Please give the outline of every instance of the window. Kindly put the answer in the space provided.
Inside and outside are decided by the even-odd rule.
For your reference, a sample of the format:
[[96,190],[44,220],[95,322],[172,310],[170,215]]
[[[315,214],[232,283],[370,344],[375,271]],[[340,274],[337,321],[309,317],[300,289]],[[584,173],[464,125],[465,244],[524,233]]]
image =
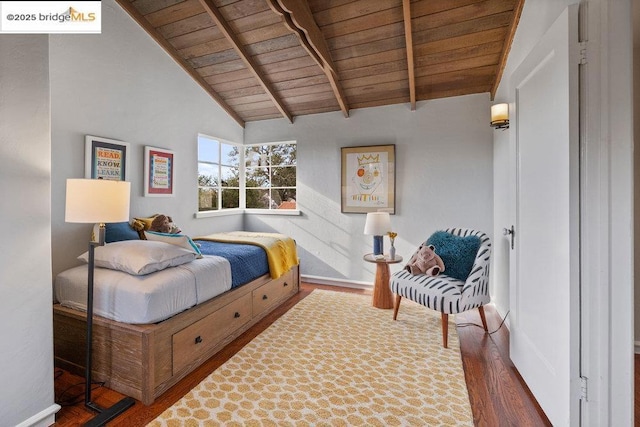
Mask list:
[[274,211],[297,210],[296,193],[296,142],[273,143],[245,146],[209,136],[198,135],[198,211],[203,212],[242,208]]
[[296,143],[280,143],[245,146],[245,196],[247,209],[290,210],[297,210],[296,195]]
[[198,212],[240,208],[240,161],[241,145],[199,134],[198,139]]

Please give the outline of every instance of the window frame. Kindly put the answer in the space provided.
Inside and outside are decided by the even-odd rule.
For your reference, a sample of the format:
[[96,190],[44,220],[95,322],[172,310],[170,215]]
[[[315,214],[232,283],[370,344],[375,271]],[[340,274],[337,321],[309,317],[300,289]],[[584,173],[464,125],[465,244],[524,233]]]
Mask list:
[[[198,192],[196,218],[202,218],[240,214],[279,215],[300,215],[301,213],[298,206],[297,197],[298,182],[297,177],[298,166],[297,161],[297,141],[295,140],[264,142],[264,143],[243,144],[201,133],[199,133],[197,141],[199,145],[201,137],[219,142],[218,155],[218,162],[219,182],[216,190],[218,193],[218,209],[214,210],[206,210],[200,211],[200,184],[198,179],[197,184]],[[250,208],[246,208],[246,168],[245,154],[248,147],[257,146],[255,147],[270,146],[275,145],[296,145],[296,162],[294,167],[296,168],[296,186],[287,188],[294,188],[296,193],[296,209]],[[222,144],[230,145],[238,147],[239,153],[239,162],[238,166],[239,170],[239,207],[235,208],[221,208],[222,203],[221,194],[222,189],[228,187],[222,187],[221,170],[222,166],[231,166],[223,163],[222,156]],[[205,163],[217,164],[200,160],[199,148],[198,144],[197,162],[198,174],[199,178],[199,163]],[[279,187],[272,187],[270,182],[268,187],[269,191]],[[269,165],[270,177],[272,165]]]
[[[243,146],[245,150],[243,154],[246,155],[247,148],[252,147],[274,146],[283,145],[296,145],[296,160],[294,165],[273,165],[269,163],[265,166],[261,166],[269,170],[269,187],[247,187],[246,184],[247,172],[246,174],[247,164],[246,159],[243,159],[242,166],[246,169],[243,171],[244,185],[243,191],[245,196],[245,203],[244,208],[246,213],[257,214],[299,215],[300,213],[297,201],[297,173],[298,169],[297,158],[297,141],[293,140],[286,141],[277,141],[261,143],[247,144]],[[274,209],[270,207],[268,208],[246,208],[246,193],[248,189],[268,189],[271,197],[272,191],[280,188],[291,188],[295,189],[296,195],[296,209]],[[278,168],[285,168],[288,167],[295,167],[296,186],[291,187],[273,186],[271,181],[273,169]]]
[[[242,193],[244,175],[243,164],[243,156],[244,148],[243,144],[205,134],[199,133],[197,140],[198,147],[197,160],[197,173],[198,177],[197,184],[198,193],[196,217],[218,216],[236,214],[243,211],[243,191]],[[217,194],[217,208],[212,210],[200,210],[200,188],[202,188],[199,181],[200,172],[199,168],[201,163],[216,165],[218,170],[218,181],[215,190]],[[237,167],[223,162],[223,153],[222,146],[224,145],[238,147],[239,154],[238,165],[239,182],[237,187],[222,187],[222,167]],[[199,151],[201,138],[207,139],[218,143],[218,163],[202,160]],[[222,208],[222,193],[224,189],[237,189],[239,193],[238,207],[226,208]]]

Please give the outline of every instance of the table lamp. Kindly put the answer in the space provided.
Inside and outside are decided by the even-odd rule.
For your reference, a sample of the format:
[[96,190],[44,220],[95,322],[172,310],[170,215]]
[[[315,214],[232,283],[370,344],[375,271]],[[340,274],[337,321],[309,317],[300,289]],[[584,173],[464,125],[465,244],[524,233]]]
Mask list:
[[65,222],[72,223],[100,223],[98,242],[89,241],[87,296],[87,314],[85,380],[85,405],[99,414],[84,425],[89,426],[102,426],[135,404],[135,400],[128,396],[108,408],[102,408],[91,401],[92,377],[92,342],[94,270],[95,266],[94,255],[95,247],[104,245],[105,239],[105,223],[129,221],[130,182],[99,179],[67,179],[66,188]]
[[383,236],[388,233],[391,229],[390,216],[388,212],[373,212],[367,214],[364,230],[364,235],[373,235],[373,255],[383,255]]

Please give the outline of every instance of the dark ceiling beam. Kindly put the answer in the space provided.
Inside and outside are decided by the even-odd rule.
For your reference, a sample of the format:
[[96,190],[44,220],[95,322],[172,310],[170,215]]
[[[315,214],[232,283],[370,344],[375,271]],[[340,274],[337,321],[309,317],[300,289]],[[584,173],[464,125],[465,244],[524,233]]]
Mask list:
[[204,79],[185,59],[181,57],[177,50],[150,24],[144,16],[137,11],[129,0],[116,0],[117,3],[167,52],[201,87],[216,101],[224,111],[228,113],[240,126],[245,127],[245,121],[212,89],[210,84],[204,80]]
[[298,0],[270,0],[269,3],[273,4],[277,3],[281,10],[288,14],[287,22],[291,22],[297,28],[290,28],[293,30],[299,29],[298,33],[305,44],[320,57],[324,65],[328,67],[335,72],[336,70],[334,65],[325,39],[321,31],[317,25],[307,2]]
[[416,110],[416,95],[414,59],[411,16],[410,0],[403,0],[403,9],[404,27],[406,48],[409,86],[410,92],[410,97],[411,109],[412,111]]
[[496,76],[491,89],[490,98],[493,101],[501,79],[515,34],[519,21],[524,4],[524,0],[517,0],[513,10],[513,17],[511,20],[508,30],[507,35],[504,39],[504,43],[500,59],[497,68]]
[[324,70],[327,76],[337,101],[345,118],[349,118],[349,112],[350,108],[346,100],[346,95],[345,95],[338,78],[336,74],[328,70]]
[[245,50],[243,45],[228,24],[226,20],[212,0],[200,0],[200,2],[220,31],[231,44],[234,49],[249,71],[253,74],[281,114],[291,122],[289,123],[293,123],[293,118],[284,105],[269,82],[265,78],[259,67]]
[[331,86],[337,101],[345,117],[349,117],[349,107],[327,44],[323,35],[315,20],[307,2],[298,0],[266,0],[273,11],[284,18],[285,25],[297,36],[301,44],[309,54],[324,72]]

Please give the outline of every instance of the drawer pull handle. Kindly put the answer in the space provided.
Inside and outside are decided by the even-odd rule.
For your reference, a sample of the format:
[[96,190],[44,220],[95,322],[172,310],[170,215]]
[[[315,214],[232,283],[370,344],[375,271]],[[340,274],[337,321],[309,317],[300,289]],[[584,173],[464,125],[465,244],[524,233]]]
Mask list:
[[202,336],[197,336],[195,339],[195,343],[198,344],[202,342],[203,341],[201,337]]
[[265,300],[269,299],[268,298],[268,296],[267,295],[263,295],[262,299]]
[[235,312],[234,317],[235,318],[239,318],[241,316],[239,312]]
[[283,287],[287,287],[288,285],[288,283],[286,282],[284,282]]

